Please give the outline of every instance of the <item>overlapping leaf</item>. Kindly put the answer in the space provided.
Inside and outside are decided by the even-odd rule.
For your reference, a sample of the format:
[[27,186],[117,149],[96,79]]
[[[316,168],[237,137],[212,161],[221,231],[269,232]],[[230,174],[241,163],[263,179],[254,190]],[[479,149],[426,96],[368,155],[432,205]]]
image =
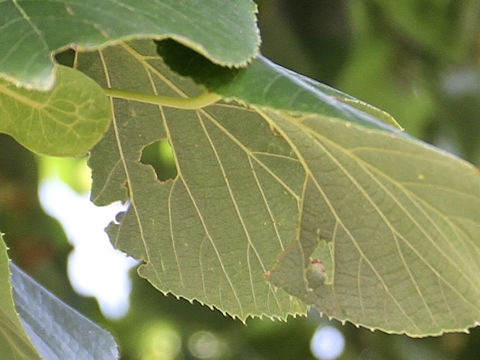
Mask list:
[[303,112],[316,113],[360,124],[366,127],[391,130],[401,128],[390,115],[349,95],[277,65],[264,57],[260,56],[253,60],[247,69],[229,69],[214,64],[204,57],[188,48],[170,40],[166,40],[157,43],[157,50],[168,66],[178,73],[191,78],[212,92],[220,94],[227,98],[233,98],[251,106],[254,105],[293,112]]
[[85,153],[102,137],[110,123],[111,117],[110,105],[101,88],[92,80],[78,71],[62,66],[58,66],[58,80],[53,90],[49,92],[36,91],[19,88],[4,80],[0,80],[0,131],[10,135],[30,150],[35,152],[52,155],[74,156]]
[[3,240],[2,234],[0,232],[0,276],[2,283],[0,290],[0,350],[3,358],[8,359],[23,359],[27,360],[40,359],[40,357],[31,343],[29,338],[25,332],[22,324],[15,309],[12,294],[12,290],[10,282],[10,277],[9,260],[7,255],[6,246]]
[[18,85],[42,89],[52,88],[54,80],[54,70],[51,53],[69,47],[75,47],[81,50],[90,50],[105,46],[129,38],[162,38],[171,37],[193,48],[219,64],[231,66],[243,66],[258,52],[259,38],[255,17],[256,8],[252,0],[237,0],[234,5],[223,0],[189,0],[185,1],[171,0],[70,0],[53,1],[32,0],[0,0],[0,76],[9,79]]
[[[90,165],[94,173],[92,195],[94,201],[101,204],[129,197],[130,209],[121,219],[121,225],[110,225],[109,232],[113,243],[119,248],[146,262],[138,271],[160,290],[207,304],[242,319],[252,315],[263,315],[284,317],[289,313],[304,313],[306,308],[301,302],[265,281],[264,275],[275,263],[277,255],[295,235],[295,224],[298,210],[297,199],[303,176],[302,168],[284,140],[274,136],[266,122],[255,112],[234,104],[220,104],[195,111],[171,109],[129,101],[115,100],[113,125],[105,137],[92,151]],[[158,56],[153,41],[108,48],[94,54],[82,54],[77,61],[79,67],[106,86],[174,96],[194,96],[201,90],[189,80],[184,80],[169,70]],[[163,183],[158,181],[152,168],[139,162],[143,146],[167,137],[175,153],[178,175],[174,180]]]
[[[140,272],[161,290],[196,299],[243,318],[250,314],[286,315],[291,310],[292,299],[272,305],[273,294],[280,294],[263,282],[263,277],[305,303],[313,303],[327,315],[368,327],[418,336],[465,329],[479,320],[478,244],[480,237],[480,177],[475,167],[409,137],[374,116],[383,114],[341,93],[281,68],[259,57],[247,69],[232,71],[206,65],[189,58],[187,68],[181,69],[182,56],[167,61],[183,74],[205,74],[194,78],[219,94],[252,106],[248,109],[234,104],[221,104],[194,112],[160,108],[132,102],[115,101],[115,125],[107,137],[93,152],[91,162],[94,173],[94,198],[99,204],[129,197],[132,205],[120,225],[109,228],[112,239],[117,246],[147,262]],[[190,82],[168,71],[153,49],[133,44],[104,51],[80,62],[89,74],[106,85],[175,96],[196,96],[199,91]],[[175,181],[159,184],[151,169],[139,163],[142,147],[162,137],[168,137],[175,152],[179,174]],[[331,263],[326,284],[312,282],[311,259],[319,256]],[[132,68],[133,79],[123,79],[119,75]],[[272,260],[279,254],[276,266],[268,267]]]

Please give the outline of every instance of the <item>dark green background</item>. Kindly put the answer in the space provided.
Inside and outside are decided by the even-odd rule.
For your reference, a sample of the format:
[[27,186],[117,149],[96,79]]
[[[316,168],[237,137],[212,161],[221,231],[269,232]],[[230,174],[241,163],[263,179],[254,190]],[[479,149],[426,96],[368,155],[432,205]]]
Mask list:
[[[262,52],[277,63],[344,91],[391,113],[411,134],[449,150],[479,166],[480,158],[480,2],[476,0],[259,0],[259,21],[263,39]],[[66,258],[71,249],[58,224],[41,211],[36,195],[38,180],[36,158],[5,136],[0,136],[0,226],[11,249],[9,254],[16,262],[61,298],[112,332],[119,342],[123,359],[162,359],[148,356],[150,347],[142,339],[152,326],[169,326],[182,336],[182,353],[177,359],[194,359],[186,345],[191,333],[202,330],[211,331],[228,346],[223,359],[312,359],[309,348],[311,336],[318,325],[330,323],[339,328],[346,338],[346,348],[340,359],[476,359],[480,351],[480,330],[473,329],[471,335],[451,334],[436,338],[416,339],[370,331],[328,321],[313,311],[308,318],[290,319],[287,323],[256,319],[248,321],[246,326],[206,307],[162,295],[132,273],[133,285],[130,313],[121,321],[111,321],[102,316],[94,300],[80,297],[72,290],[66,277]],[[159,171],[169,171],[160,164]]]

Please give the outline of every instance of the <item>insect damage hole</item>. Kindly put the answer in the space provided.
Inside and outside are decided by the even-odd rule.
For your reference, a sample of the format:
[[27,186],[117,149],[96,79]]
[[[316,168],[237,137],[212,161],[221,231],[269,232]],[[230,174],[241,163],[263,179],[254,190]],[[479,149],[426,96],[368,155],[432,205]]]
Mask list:
[[141,158],[140,160],[143,164],[150,165],[153,167],[156,173],[158,180],[163,181],[176,178],[177,172],[175,161],[171,147],[167,139],[163,139],[147,146],[143,149]]

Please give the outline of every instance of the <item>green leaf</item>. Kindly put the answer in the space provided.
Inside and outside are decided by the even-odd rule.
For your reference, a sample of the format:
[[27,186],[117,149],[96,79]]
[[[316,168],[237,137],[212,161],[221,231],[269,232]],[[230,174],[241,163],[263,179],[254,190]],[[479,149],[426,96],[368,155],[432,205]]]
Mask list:
[[[186,67],[180,57],[191,51],[169,42],[159,44],[159,50],[174,69],[193,78],[211,90],[230,98],[270,109],[258,110],[269,124],[290,144],[306,173],[300,197],[299,231],[296,238],[282,255],[267,279],[309,304],[315,304],[320,311],[332,317],[366,327],[415,336],[436,335],[446,331],[461,331],[478,324],[480,317],[479,247],[480,231],[480,177],[478,169],[473,166],[397,131],[390,129],[377,120],[371,121],[355,109],[382,118],[382,114],[373,112],[368,106],[304,77],[281,68],[260,58],[246,69],[232,71],[220,69],[199,56]],[[312,263],[323,252],[324,260],[333,262],[324,285],[313,284]],[[302,112],[294,114],[270,110],[273,108]],[[353,105],[355,110],[349,109],[341,103]]]
[[257,53],[260,40],[255,17],[256,7],[252,0],[237,0],[234,5],[223,0],[190,0],[186,1],[170,0],[139,0],[135,1],[123,0],[67,0],[60,2],[47,2],[39,0],[0,0],[0,75],[17,84],[28,88],[47,89],[53,86],[55,77],[52,54],[71,46],[81,51],[98,49],[130,38],[172,38],[192,48],[220,64],[231,66],[243,66]]
[[[302,194],[298,237],[281,256],[277,265],[271,272],[270,281],[309,303],[315,304],[320,311],[337,319],[372,328],[414,336],[437,335],[447,331],[465,331],[467,327],[476,326],[480,317],[480,283],[478,276],[480,268],[480,173],[474,166],[422,143],[376,130],[372,130],[336,120],[313,115],[294,118],[283,113],[264,111],[264,117],[288,140],[306,171]],[[334,263],[329,284],[313,284],[309,279],[309,268],[316,248],[326,242],[332,242]]]
[[[265,281],[264,273],[275,264],[277,255],[295,235],[295,224],[298,210],[297,195],[302,183],[303,171],[287,143],[279,137],[275,137],[267,124],[257,113],[235,104],[220,104],[197,110],[180,110],[131,101],[115,100],[113,125],[105,137],[92,151],[89,163],[93,171],[92,199],[98,204],[106,204],[119,199],[129,199],[130,209],[122,216],[120,225],[111,224],[108,231],[115,246],[146,262],[139,269],[139,273],[164,293],[170,293],[203,303],[243,320],[252,315],[284,318],[290,313],[305,313],[306,305]],[[203,89],[170,71],[158,56],[153,42],[137,42],[104,49],[96,53],[80,54],[77,65],[102,84],[117,88],[181,97],[198,95]],[[157,180],[152,167],[140,163],[142,149],[146,146],[166,137],[173,149],[179,175],[174,180],[163,182]]]
[[1,280],[0,295],[0,351],[4,359],[23,359],[27,360],[40,359],[40,357],[33,346],[23,327],[15,308],[12,295],[12,288],[10,282],[9,260],[7,256],[7,249],[3,240],[3,236],[0,232],[0,276]]
[[111,120],[110,104],[103,91],[95,82],[80,72],[63,66],[57,66],[58,80],[53,90],[49,92],[36,91],[19,88],[4,80],[0,80],[0,131],[10,135],[27,148],[34,152],[58,156],[72,156],[85,153],[103,136]]
[[245,69],[229,69],[216,65],[201,55],[171,40],[157,42],[157,50],[169,67],[178,73],[191,78],[197,83],[203,85],[210,91],[246,104],[285,110],[291,112],[304,112],[317,113],[327,116],[334,117],[361,124],[364,126],[389,130],[401,129],[400,125],[387,113],[361,101],[349,95],[277,65],[260,55]]
[[18,268],[15,264],[11,263],[13,293],[16,306],[23,322],[26,330],[42,357],[49,360],[84,359],[94,360],[98,359],[113,360],[119,358],[117,345],[111,334],[80,314],[72,308],[65,304]]
[[[374,329],[419,336],[439,334],[446,331],[466,330],[479,319],[480,285],[476,275],[480,269],[478,240],[480,236],[480,175],[473,166],[410,137],[374,115],[382,115],[346,95],[259,58],[246,69],[230,71],[204,63],[205,73],[195,59],[189,59],[188,68],[174,68],[181,74],[198,73],[195,79],[229,100],[238,100],[249,107],[242,107],[233,102],[219,104],[192,112],[116,100],[114,128],[92,153],[93,197],[99,204],[130,198],[130,211],[120,219],[122,224],[110,226],[110,235],[115,245],[147,262],[139,272],[164,292],[196,299],[242,318],[250,314],[286,315],[285,307],[259,309],[270,297],[253,297],[262,276],[302,302],[315,304],[322,313]],[[202,90],[168,70],[149,45],[134,43],[86,57],[79,63],[96,79],[110,86],[170,96],[196,97]],[[174,150],[179,175],[172,182],[157,183],[152,170],[139,163],[142,147],[166,136]],[[262,264],[254,268],[253,248],[260,249]],[[131,68],[133,80],[117,76],[125,68]],[[276,266],[268,267],[274,252],[279,255]],[[214,269],[205,281],[205,270]]]

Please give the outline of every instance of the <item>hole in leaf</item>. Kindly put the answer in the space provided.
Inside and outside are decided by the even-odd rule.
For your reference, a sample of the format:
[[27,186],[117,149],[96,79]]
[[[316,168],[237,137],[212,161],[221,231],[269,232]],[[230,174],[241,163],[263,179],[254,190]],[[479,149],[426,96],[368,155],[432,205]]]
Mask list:
[[69,67],[73,67],[74,61],[75,51],[71,49],[68,49],[55,55],[55,58],[58,63]]
[[141,163],[151,165],[154,169],[156,173],[157,177],[160,181],[165,181],[169,179],[173,179],[176,177],[177,173],[174,156],[170,145],[167,139],[164,139],[153,143],[145,147],[142,152]]

